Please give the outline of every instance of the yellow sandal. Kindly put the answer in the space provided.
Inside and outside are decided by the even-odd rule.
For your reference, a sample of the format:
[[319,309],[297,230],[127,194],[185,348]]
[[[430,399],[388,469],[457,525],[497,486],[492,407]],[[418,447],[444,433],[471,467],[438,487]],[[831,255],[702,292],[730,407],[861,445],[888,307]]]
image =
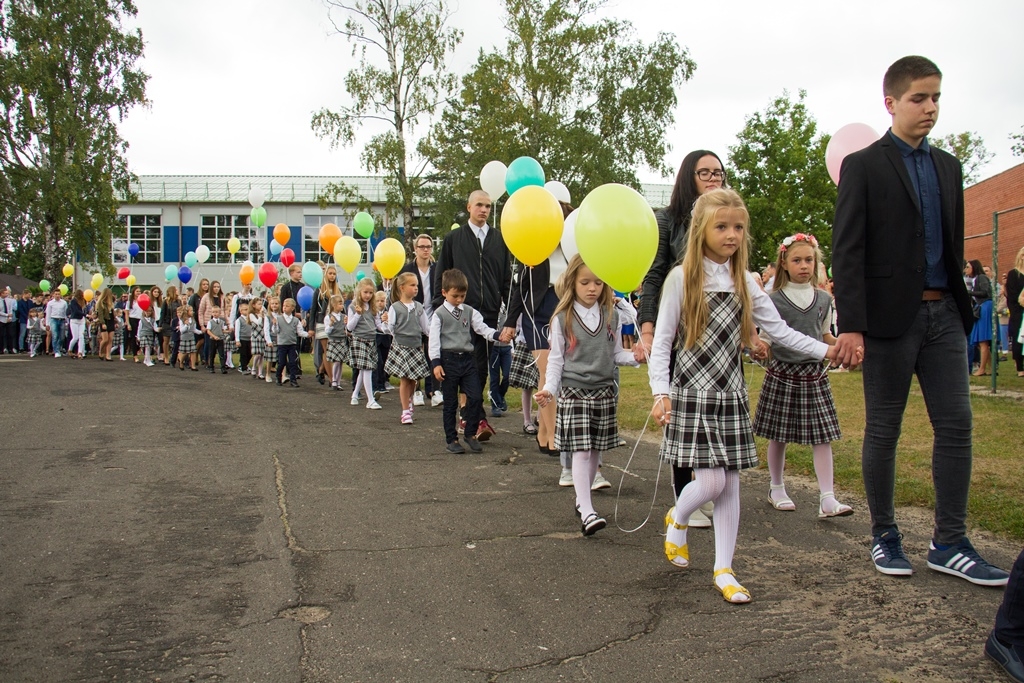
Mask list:
[[[689,561],[688,548],[688,544],[679,546],[666,540],[664,546],[666,557],[670,563],[677,567],[684,568],[688,567]],[[669,528],[674,528],[680,530],[686,530],[687,526],[675,523],[674,518],[674,507],[668,511],[665,518],[666,530],[666,537]],[[676,561],[681,559],[682,563]]]
[[[741,585],[735,586],[730,584],[724,587],[720,587],[715,579],[721,575],[725,574],[729,574],[735,577],[735,574],[731,568],[722,568],[714,572],[713,577],[713,584],[722,594],[725,600],[732,604],[744,604],[749,603],[752,599],[750,592]],[[746,596],[747,600],[736,600],[732,599],[737,595],[742,595]]]

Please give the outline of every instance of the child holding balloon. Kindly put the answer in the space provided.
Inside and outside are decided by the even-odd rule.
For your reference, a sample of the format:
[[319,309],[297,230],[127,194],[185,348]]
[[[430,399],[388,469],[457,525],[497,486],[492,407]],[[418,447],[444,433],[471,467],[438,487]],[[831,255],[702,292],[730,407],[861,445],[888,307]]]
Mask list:
[[279,327],[277,321],[277,317],[280,311],[280,298],[272,295],[268,300],[268,311],[265,317],[265,321],[264,325],[266,346],[266,375],[265,379],[269,383],[273,382],[276,374],[276,364]]
[[400,377],[399,393],[402,409],[401,424],[413,424],[413,395],[419,380],[428,376],[429,370],[423,351],[422,340],[425,335],[429,335],[429,320],[422,304],[414,300],[419,289],[416,274],[405,272],[399,274],[392,286],[392,303],[386,315],[387,327],[393,338],[384,368],[385,374]]
[[367,398],[366,408],[377,411],[383,407],[375,400],[373,386],[373,376],[377,363],[377,349],[376,342],[377,326],[375,318],[374,299],[376,289],[374,281],[369,278],[363,278],[357,285],[354,298],[348,312],[348,321],[346,326],[351,335],[351,365],[359,374],[351,399],[351,405],[359,405],[360,390],[365,391]]
[[[750,602],[751,593],[738,582],[731,567],[738,531],[740,506],[739,470],[758,465],[740,353],[744,343],[755,338],[755,323],[775,342],[816,358],[835,357],[835,348],[788,328],[748,267],[748,213],[740,196],[731,189],[713,189],[700,196],[695,203],[682,262],[670,271],[664,284],[649,361],[650,384],[655,398],[652,416],[665,429],[660,457],[678,466],[695,468],[695,479],[686,484],[666,518],[665,555],[677,567],[688,567],[687,523],[692,513],[702,504],[714,500],[716,553],[712,583],[729,603]],[[673,347],[676,351],[673,376],[668,375]]]
[[154,313],[153,309],[148,298],[143,299],[144,306],[140,305],[142,308],[142,317],[140,320],[138,338],[139,344],[144,353],[144,364],[148,367],[153,367],[152,354],[153,349],[156,348]]
[[326,361],[331,378],[331,388],[337,392],[341,389],[342,364],[349,360],[349,350],[348,333],[345,325],[346,321],[344,310],[344,297],[339,294],[331,295],[328,303],[329,311],[324,319],[324,330],[327,340]]

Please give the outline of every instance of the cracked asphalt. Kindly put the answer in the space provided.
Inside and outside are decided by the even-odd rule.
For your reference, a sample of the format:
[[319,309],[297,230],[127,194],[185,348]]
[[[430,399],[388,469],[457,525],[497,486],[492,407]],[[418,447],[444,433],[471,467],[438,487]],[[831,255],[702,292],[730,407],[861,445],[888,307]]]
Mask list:
[[[571,491],[557,487],[557,460],[537,453],[515,414],[491,421],[500,431],[479,456],[446,454],[439,409],[418,408],[414,427],[398,424],[397,391],[382,398],[382,412],[348,405],[348,392],[329,392],[307,377],[301,389],[280,388],[233,373],[223,376],[122,363],[1,357],[0,384],[7,391],[0,415],[0,680],[7,681],[761,681],[931,681],[998,680],[998,670],[981,655],[1002,591],[976,587],[926,569],[924,557],[930,530],[929,511],[900,510],[908,553],[918,573],[906,580],[876,574],[868,558],[868,517],[862,501],[842,495],[858,509],[853,517],[819,521],[812,483],[789,479],[797,513],[777,513],[764,501],[768,474],[761,469],[743,473],[743,511],[734,569],[755,600],[749,606],[729,606],[712,587],[713,533],[691,530],[691,569],[676,570],[662,557],[661,519],[672,500],[664,469],[649,522],[633,534],[652,508],[658,471],[655,443],[642,441],[626,474],[627,447],[608,453],[604,472],[615,485],[595,498],[610,527],[590,538],[580,537]],[[989,559],[1008,568],[1020,547],[975,532],[971,538]]]

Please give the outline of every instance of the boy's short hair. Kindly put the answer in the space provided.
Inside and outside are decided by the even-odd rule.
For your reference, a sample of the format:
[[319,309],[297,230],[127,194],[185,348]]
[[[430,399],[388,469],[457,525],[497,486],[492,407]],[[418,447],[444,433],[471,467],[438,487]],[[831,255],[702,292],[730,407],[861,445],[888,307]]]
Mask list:
[[298,306],[297,305],[296,300],[290,297],[283,300],[282,304],[282,308],[286,305],[290,303],[294,307]]
[[288,269],[289,274],[296,272],[301,272],[303,267],[303,266],[297,263],[293,263]]
[[942,76],[941,72],[935,63],[924,57],[911,55],[901,58],[892,64],[886,72],[883,81],[883,96],[892,97],[898,100],[905,94],[913,81],[933,76]]
[[458,269],[448,269],[442,275],[442,290],[447,291],[464,292],[468,290],[468,281],[464,273]]

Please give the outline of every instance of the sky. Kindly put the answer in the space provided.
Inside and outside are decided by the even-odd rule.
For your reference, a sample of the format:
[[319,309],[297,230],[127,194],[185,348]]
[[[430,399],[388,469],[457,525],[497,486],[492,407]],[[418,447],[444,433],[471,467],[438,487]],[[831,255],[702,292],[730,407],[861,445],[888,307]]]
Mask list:
[[[707,147],[725,158],[747,118],[787,90],[794,99],[800,89],[807,91],[807,106],[822,131],[832,133],[848,123],[867,123],[881,134],[890,124],[881,93],[881,79],[888,65],[907,54],[921,54],[935,61],[944,74],[939,121],[931,137],[970,131],[980,134],[994,158],[979,174],[984,179],[1024,161],[1011,155],[1008,135],[1024,126],[1024,45],[1018,32],[1024,23],[1024,2],[1017,0],[848,1],[816,0],[735,0],[729,3],[700,3],[689,0],[610,0],[599,14],[632,22],[638,39],[650,43],[659,31],[672,33],[697,63],[693,78],[678,88],[675,123],[665,135],[672,148],[665,162],[675,170],[688,150]],[[345,104],[344,75],[358,65],[349,41],[334,32],[323,0],[136,0],[138,11],[134,24],[141,28],[146,45],[141,67],[151,76],[147,91],[150,107],[133,109],[119,129],[129,144],[128,163],[136,174],[366,175],[359,158],[362,146],[376,130],[364,127],[354,147],[333,149],[311,131],[312,112]],[[467,73],[480,51],[506,42],[498,0],[457,0],[451,22],[466,33],[450,64],[455,73]],[[638,172],[643,182],[672,182],[643,167]]]

